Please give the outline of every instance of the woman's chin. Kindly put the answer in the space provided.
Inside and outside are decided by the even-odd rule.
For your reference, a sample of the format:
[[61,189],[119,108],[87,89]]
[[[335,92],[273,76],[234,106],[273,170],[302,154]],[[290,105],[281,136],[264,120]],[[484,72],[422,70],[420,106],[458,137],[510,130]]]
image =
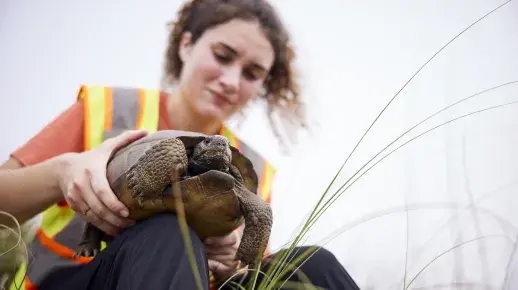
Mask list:
[[213,104],[205,104],[198,109],[200,115],[204,117],[204,118],[217,120],[218,122],[222,122],[225,120],[226,116],[225,112],[222,108],[217,106]]

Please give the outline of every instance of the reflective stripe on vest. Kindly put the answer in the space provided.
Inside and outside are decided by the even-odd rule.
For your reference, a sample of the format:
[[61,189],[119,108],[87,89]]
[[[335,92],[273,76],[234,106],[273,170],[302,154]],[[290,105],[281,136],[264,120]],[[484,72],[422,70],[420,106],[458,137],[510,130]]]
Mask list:
[[[84,151],[94,148],[108,138],[118,135],[126,130],[139,129],[146,129],[151,133],[157,130],[159,115],[160,91],[143,89],[96,86],[81,86],[77,99],[84,101]],[[73,254],[77,248],[86,224],[65,202],[53,205],[43,212],[43,219],[34,241],[28,246],[30,251],[29,268],[22,264],[15,277],[10,289],[35,289],[48,272],[58,266],[84,264],[90,262],[91,258],[82,257],[74,258]],[[270,202],[272,180],[276,170],[255,151],[246,144],[238,139],[226,126],[221,126],[219,134],[228,138],[232,146],[237,148],[252,161],[259,178],[258,194],[266,201]]]
[[83,99],[85,103],[85,134],[84,138],[85,142],[84,146],[85,150],[89,150],[97,146],[105,139],[119,135],[122,131],[134,129],[146,129],[151,133],[156,131],[158,122],[160,93],[158,90],[151,90],[124,88],[117,88],[94,86],[83,86],[79,93],[79,99]]

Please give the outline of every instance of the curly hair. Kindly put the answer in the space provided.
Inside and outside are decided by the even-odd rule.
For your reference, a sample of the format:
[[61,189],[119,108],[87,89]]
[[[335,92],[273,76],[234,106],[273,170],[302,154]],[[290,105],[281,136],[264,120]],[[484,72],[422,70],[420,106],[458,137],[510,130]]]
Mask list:
[[[295,58],[295,53],[290,43],[290,37],[274,9],[266,0],[191,0],[183,5],[178,12],[176,21],[169,23],[172,27],[169,36],[165,59],[163,86],[167,86],[177,81],[181,73],[183,66],[178,53],[181,37],[184,32],[190,32],[194,43],[208,29],[236,18],[247,20],[255,20],[259,22],[274,50],[275,56],[271,70],[265,80],[263,97],[267,103],[267,114],[274,133],[281,143],[283,143],[273,117],[274,111],[279,111],[283,125],[294,124],[299,128],[306,128],[303,105],[300,99],[299,86],[295,79],[295,73],[292,64]],[[292,133],[290,129],[286,129],[287,134]]]

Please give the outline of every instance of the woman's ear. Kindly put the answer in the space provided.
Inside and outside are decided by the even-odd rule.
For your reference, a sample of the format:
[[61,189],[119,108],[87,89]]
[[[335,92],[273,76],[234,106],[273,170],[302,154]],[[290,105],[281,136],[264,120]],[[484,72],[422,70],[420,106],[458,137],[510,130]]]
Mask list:
[[180,60],[185,63],[189,56],[191,51],[192,45],[191,43],[192,35],[190,32],[184,32],[181,37],[180,43],[179,46],[179,52],[178,50]]

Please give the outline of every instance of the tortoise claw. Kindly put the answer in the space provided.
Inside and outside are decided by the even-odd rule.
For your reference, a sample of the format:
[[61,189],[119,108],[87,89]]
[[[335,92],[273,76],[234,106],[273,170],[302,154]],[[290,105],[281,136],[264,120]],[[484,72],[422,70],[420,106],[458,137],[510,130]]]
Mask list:
[[79,245],[79,249],[75,252],[75,257],[81,257],[79,256],[90,257],[94,257],[98,254],[100,250],[99,247],[94,246],[92,242],[86,241],[84,242],[83,242]]
[[142,197],[137,197],[137,203],[142,209],[150,211],[161,211],[166,209],[166,208],[163,202],[162,198],[146,199]]

